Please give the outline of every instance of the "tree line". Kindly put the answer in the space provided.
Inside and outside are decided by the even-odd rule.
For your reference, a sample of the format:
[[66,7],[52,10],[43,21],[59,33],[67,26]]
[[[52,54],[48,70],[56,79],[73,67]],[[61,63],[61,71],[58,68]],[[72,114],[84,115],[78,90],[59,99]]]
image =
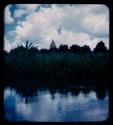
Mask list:
[[[9,52],[4,51],[4,57],[5,61],[4,62],[5,80],[14,79],[17,81],[21,78],[34,79],[38,79],[38,81],[45,81],[43,80],[47,81],[42,83],[49,85],[63,85],[70,84],[75,85],[96,86],[104,87],[102,86],[108,87],[109,79],[109,51],[106,47],[104,43],[105,42],[100,41],[92,51],[91,50],[89,46],[85,45],[81,47],[77,45],[72,45],[69,49],[67,45],[60,45],[59,48],[54,47],[47,49],[43,49],[39,50],[38,48],[33,46],[31,42],[30,45],[27,40],[25,46],[21,45],[13,49],[8,53]],[[38,85],[41,82],[37,82]],[[27,83],[24,84],[27,85]]]
[[[36,47],[32,46],[32,43],[29,44],[27,39],[26,44],[24,47],[22,44],[15,48],[11,50],[9,54],[16,54],[18,53],[27,54],[28,50],[29,52],[29,54],[34,54],[43,53],[41,54],[45,53],[44,54],[53,52],[58,53],[72,53],[81,54],[92,53],[90,52],[95,53],[104,53],[108,51],[103,41],[98,42],[96,46],[93,50],[92,52],[90,48],[88,45],[85,45],[81,47],[80,46],[75,44],[70,46],[69,48],[68,45],[62,45],[62,44],[58,47],[60,48],[56,48],[56,46],[51,47],[48,49],[43,48],[39,50],[37,47],[36,45]],[[6,51],[4,51],[4,54],[8,54],[8,52]]]

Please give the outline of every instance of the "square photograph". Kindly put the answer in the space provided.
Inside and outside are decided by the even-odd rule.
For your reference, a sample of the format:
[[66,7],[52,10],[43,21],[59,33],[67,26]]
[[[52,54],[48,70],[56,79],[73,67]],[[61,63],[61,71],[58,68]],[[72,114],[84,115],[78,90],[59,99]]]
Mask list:
[[106,5],[102,4],[8,4],[4,9],[4,76],[5,78],[3,99],[4,103],[4,116],[5,120],[10,121],[23,122],[21,121],[30,122],[95,122],[106,121],[109,116],[109,21],[109,9]]

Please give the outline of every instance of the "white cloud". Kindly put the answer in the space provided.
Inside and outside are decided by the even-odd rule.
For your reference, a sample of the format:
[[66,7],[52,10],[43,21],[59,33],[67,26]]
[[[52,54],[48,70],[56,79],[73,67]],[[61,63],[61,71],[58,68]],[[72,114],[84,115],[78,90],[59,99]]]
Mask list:
[[[64,19],[63,25],[66,30],[69,30],[75,32],[85,32],[92,35],[97,36],[101,35],[100,36],[104,35],[109,34],[109,16],[108,9],[107,11],[106,9],[106,6],[102,5],[101,6],[99,5],[83,5],[79,6],[75,5],[77,6],[71,6],[73,7],[68,6],[68,7],[65,6],[63,10],[65,11],[63,12],[67,14],[66,15]],[[107,12],[105,14],[101,13],[99,15],[100,8],[106,10]],[[98,14],[96,14],[95,9],[97,9]]]
[[17,103],[16,104],[16,111],[19,113],[21,113],[25,115],[25,116],[29,116],[31,112],[31,105],[27,104],[26,104],[23,102],[19,102]]
[[26,14],[27,14],[25,10],[19,9],[15,11],[14,16],[16,18],[18,18]]
[[17,42],[15,42],[9,41],[5,36],[4,41],[4,50],[9,52],[10,50],[15,48],[16,46],[17,48]]
[[95,14],[99,15],[97,14],[101,15],[99,14],[104,15],[108,15],[109,17],[109,9],[106,5],[102,4],[97,4],[93,5],[92,3],[92,6],[90,6],[89,12]]
[[5,38],[4,39],[4,50],[9,51],[10,51],[11,47],[11,45],[9,41]]
[[108,35],[109,33],[109,23],[106,18],[105,16],[95,15],[89,15],[84,19],[83,23],[85,28],[88,32],[89,34],[89,32],[93,34],[93,35],[100,36]]
[[[23,4],[17,5],[18,9],[15,12],[15,16],[19,17],[25,14],[26,13],[28,14],[23,21],[20,21],[15,28],[14,32],[16,35],[15,44],[19,41],[24,43],[27,39],[35,45],[39,45],[39,48],[49,48],[50,43],[53,38],[56,42],[57,48],[62,42],[62,44],[66,44],[69,46],[73,44],[77,44],[81,46],[87,44],[85,45],[89,45],[92,50],[100,40],[104,41],[106,46],[109,47],[109,12],[107,7],[103,5],[77,5],[71,6],[67,5],[63,6],[56,5],[52,5],[51,8],[47,7],[48,8],[44,7],[39,10],[41,11],[34,11],[40,6],[36,4],[28,5]],[[60,28],[58,27],[62,27],[62,31],[60,35],[57,30]],[[102,9],[104,9],[104,14],[102,10]]]
[[[51,36],[52,39],[53,35],[53,34],[57,33],[56,29],[60,26],[62,20],[61,20],[63,15],[62,10],[63,9],[58,9],[58,8],[54,6],[51,10],[51,8],[49,8],[42,10],[41,11],[37,13],[38,12],[31,13],[26,17],[25,21],[22,21],[21,24],[16,27],[15,32],[17,35],[16,40],[21,41],[26,41],[27,39],[34,42],[34,40],[36,44],[36,41],[38,45],[38,42],[43,42],[41,43],[45,42],[43,40],[48,38],[45,38],[46,35],[46,37]],[[51,18],[55,15],[58,18]]]
[[25,15],[26,14],[32,13],[33,12],[38,8],[40,4],[16,4],[17,9],[18,10],[14,11],[14,17],[17,18],[18,18]]
[[20,9],[25,9],[29,11],[29,12],[34,11],[35,11],[40,4],[16,4],[16,6]]
[[9,24],[13,22],[15,20],[11,17],[11,13],[9,7],[10,9],[10,5],[7,5],[5,9],[5,23]]

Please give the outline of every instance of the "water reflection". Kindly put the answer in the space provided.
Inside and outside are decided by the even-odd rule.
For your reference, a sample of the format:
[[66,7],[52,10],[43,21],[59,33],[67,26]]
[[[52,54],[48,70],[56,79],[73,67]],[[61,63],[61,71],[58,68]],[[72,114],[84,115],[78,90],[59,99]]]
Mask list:
[[108,102],[109,98],[107,93],[102,94],[101,98],[99,100],[98,95],[95,91],[88,89],[85,88],[81,90],[79,89],[67,88],[69,89],[46,89],[38,88],[38,91],[36,88],[31,90],[23,88],[26,90],[13,89],[8,87],[9,88],[5,88],[4,93],[4,104],[5,118],[9,120],[14,120],[19,121],[23,120],[32,121],[58,121],[62,122],[63,121],[100,121],[105,120],[108,116]]

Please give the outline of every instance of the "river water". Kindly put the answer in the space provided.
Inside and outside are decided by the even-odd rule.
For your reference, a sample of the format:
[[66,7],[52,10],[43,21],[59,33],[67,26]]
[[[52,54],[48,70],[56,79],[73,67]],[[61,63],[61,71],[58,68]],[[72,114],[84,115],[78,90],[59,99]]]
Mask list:
[[[98,98],[97,94],[95,91],[91,90],[91,91],[87,93],[82,93],[84,92],[80,91],[77,93],[76,93],[76,89],[75,92],[76,94],[74,94],[70,91],[66,92],[61,92],[58,90],[54,91],[53,93],[48,89],[39,89],[32,95],[29,94],[27,95],[20,93],[15,89],[14,88],[6,87],[4,90],[4,107],[5,119],[9,120],[10,121],[24,121],[43,122],[82,122],[88,121],[86,122],[97,121],[104,121],[108,118],[109,114],[109,96],[107,92],[106,93],[104,98]],[[30,91],[26,92],[29,93],[29,92]]]

